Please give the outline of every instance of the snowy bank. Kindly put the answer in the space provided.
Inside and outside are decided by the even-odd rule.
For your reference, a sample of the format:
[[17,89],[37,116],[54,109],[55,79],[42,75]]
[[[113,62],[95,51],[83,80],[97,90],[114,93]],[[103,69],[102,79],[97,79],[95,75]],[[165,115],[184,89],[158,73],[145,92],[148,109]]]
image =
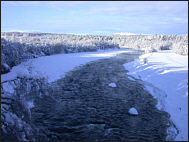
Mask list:
[[1,82],[8,80],[14,79],[18,76],[27,77],[33,77],[31,76],[40,77],[47,77],[49,82],[52,82],[64,76],[66,72],[70,71],[71,70],[80,65],[84,64],[88,62],[93,61],[100,59],[107,58],[115,56],[120,53],[128,52],[132,52],[131,50],[125,49],[110,49],[108,50],[100,50],[96,52],[84,52],[80,53],[60,54],[48,56],[45,56],[34,59],[30,59],[29,61],[21,63],[21,64],[12,68],[9,73],[8,73],[1,75]]
[[128,74],[136,78],[137,79],[141,79],[147,90],[159,101],[157,107],[158,109],[166,111],[171,115],[171,119],[176,126],[179,132],[175,140],[184,141],[188,141],[188,83],[188,56],[184,56],[178,55],[170,51],[165,50],[165,51],[154,52],[140,56],[140,58],[135,60],[135,61],[124,64],[125,69],[129,71]]

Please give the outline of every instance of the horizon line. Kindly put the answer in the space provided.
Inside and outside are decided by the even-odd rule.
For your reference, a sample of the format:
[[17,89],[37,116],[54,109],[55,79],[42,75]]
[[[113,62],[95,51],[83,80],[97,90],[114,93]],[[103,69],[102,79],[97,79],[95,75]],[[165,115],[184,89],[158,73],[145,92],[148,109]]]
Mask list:
[[[4,32],[12,32],[27,33],[42,33],[57,34],[64,34],[79,35],[94,35],[109,36],[113,36],[111,35],[116,36],[116,35],[125,36],[130,36],[145,35],[176,35],[174,34],[143,34],[139,33],[135,34],[137,33],[123,32],[118,33],[106,34],[91,34],[87,33],[87,34],[82,33],[84,34],[80,33],[79,34],[77,33],[63,33],[49,32],[44,32],[36,31],[32,31],[22,30],[24,31],[20,30],[12,30],[8,31],[1,31],[1,33]],[[189,35],[187,34],[177,34],[180,35]]]

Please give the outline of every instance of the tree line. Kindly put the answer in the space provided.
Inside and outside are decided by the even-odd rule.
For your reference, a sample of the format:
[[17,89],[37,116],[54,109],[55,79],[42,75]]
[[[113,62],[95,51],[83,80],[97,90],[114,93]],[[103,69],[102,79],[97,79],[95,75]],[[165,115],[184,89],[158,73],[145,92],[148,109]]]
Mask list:
[[139,50],[145,50],[146,53],[162,50],[172,50],[176,53],[182,55],[188,55],[188,35],[137,35],[133,36],[115,35],[104,36],[100,35],[80,35],[64,34],[42,33],[33,33],[11,32],[1,32],[1,74],[9,72],[12,67],[17,65],[24,61],[27,61],[28,59],[35,58],[42,56],[47,56],[55,54],[64,53],[69,53],[84,52],[101,50],[117,48],[133,48]]

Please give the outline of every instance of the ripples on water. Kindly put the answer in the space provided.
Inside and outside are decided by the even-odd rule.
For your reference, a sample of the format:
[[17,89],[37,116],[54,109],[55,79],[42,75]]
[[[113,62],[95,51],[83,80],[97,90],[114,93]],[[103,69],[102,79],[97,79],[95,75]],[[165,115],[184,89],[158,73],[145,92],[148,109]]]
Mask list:
[[[106,94],[106,91],[95,90],[89,91],[89,89],[85,90],[77,91],[73,91],[71,88],[68,92],[66,87],[55,92],[55,100],[49,97],[44,98],[35,102],[35,107],[32,112],[33,112],[33,123],[40,128],[45,129],[44,133],[48,138],[48,140],[58,140],[65,141],[69,140],[100,141],[107,141],[111,140],[120,141],[141,141],[139,140],[161,141],[166,139],[166,130],[169,117],[166,112],[157,110],[155,106],[157,102],[151,95],[144,90],[140,90],[138,94],[133,90],[125,91],[124,95],[126,96],[124,101],[120,98],[115,98],[110,95]],[[131,107],[135,107],[139,112],[139,116],[133,116],[127,113]],[[140,92],[140,96],[138,96]]]

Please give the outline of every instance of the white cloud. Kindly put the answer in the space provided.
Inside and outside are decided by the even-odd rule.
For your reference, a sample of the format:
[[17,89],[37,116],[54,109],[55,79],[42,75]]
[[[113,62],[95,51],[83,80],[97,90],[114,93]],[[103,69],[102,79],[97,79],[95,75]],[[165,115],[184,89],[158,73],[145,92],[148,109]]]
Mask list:
[[170,18],[178,22],[184,23],[188,23],[188,19],[182,18],[172,17],[174,18]]
[[[83,33],[83,31],[87,32],[100,33],[104,32],[105,33],[109,32],[114,33],[118,32],[145,33],[151,33],[162,32],[167,33],[171,31],[178,30],[187,31],[188,19],[188,2],[176,1],[177,2],[171,1],[19,1],[5,2],[4,0],[2,3],[2,22],[2,27],[10,28],[14,27],[21,30],[38,29],[51,30],[71,32]],[[8,9],[10,6],[14,6],[15,10],[17,8],[20,13],[16,15],[12,11]],[[19,6],[26,8],[19,11]],[[37,8],[33,10],[33,6]],[[5,15],[5,11],[7,12]]]

